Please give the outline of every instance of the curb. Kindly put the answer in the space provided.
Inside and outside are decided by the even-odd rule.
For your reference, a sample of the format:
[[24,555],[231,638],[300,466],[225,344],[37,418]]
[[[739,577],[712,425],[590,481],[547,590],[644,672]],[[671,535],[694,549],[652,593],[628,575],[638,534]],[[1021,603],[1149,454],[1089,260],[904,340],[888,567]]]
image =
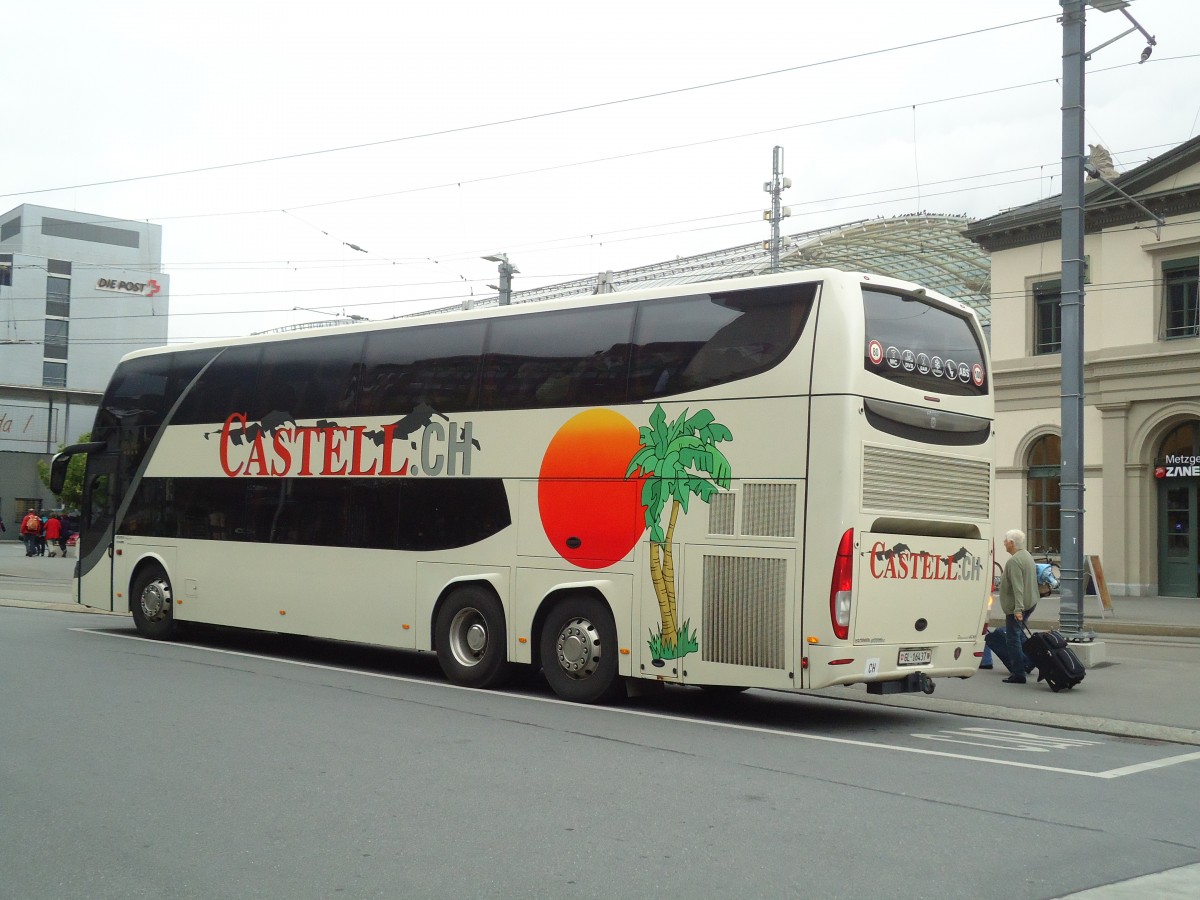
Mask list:
[[808,693],[826,699],[848,701],[890,707],[939,712],[967,717],[990,719],[1122,737],[1200,746],[1200,730],[1048,711],[1005,707],[959,700],[944,700],[927,697],[912,699],[898,695],[879,697],[857,694],[846,696],[836,693],[826,693],[827,689]]
[[[1149,623],[1119,622],[1108,620],[1089,620],[1085,618],[1084,628],[1092,631],[1098,636],[1104,634],[1200,638],[1200,626],[1184,625],[1173,625]],[[1060,623],[1054,620],[1035,620],[1028,623],[1031,630],[1060,630]],[[989,619],[989,626],[993,629],[1004,625],[1004,619]]]

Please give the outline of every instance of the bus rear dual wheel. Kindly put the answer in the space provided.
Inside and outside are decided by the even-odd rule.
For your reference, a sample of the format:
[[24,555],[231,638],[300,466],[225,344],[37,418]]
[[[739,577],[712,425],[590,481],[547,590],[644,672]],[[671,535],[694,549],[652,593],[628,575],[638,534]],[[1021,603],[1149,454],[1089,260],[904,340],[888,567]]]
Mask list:
[[[617,672],[617,645],[615,625],[607,605],[594,598],[575,595],[557,603],[548,614],[543,626],[538,656],[548,682],[558,697],[575,702],[592,703],[615,699],[623,686]],[[507,634],[503,606],[491,591],[475,585],[455,589],[438,611],[434,625],[437,654],[443,672],[453,683],[486,689],[501,686],[512,673],[512,664],[507,661]]]
[[611,612],[605,603],[594,597],[580,595],[569,597],[555,604],[548,614],[542,628],[539,651],[543,672],[553,691],[564,700],[583,703],[609,702],[619,698],[624,685],[618,673],[618,651],[616,629]]

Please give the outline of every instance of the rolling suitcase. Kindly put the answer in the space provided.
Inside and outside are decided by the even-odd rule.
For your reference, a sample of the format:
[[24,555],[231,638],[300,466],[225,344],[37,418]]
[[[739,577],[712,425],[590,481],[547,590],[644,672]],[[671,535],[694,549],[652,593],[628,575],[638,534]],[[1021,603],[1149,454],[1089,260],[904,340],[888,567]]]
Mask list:
[[1056,631],[1042,632],[1030,632],[1026,629],[1029,635],[1023,644],[1023,652],[1033,661],[1038,673],[1038,682],[1045,680],[1054,692],[1072,688],[1084,679],[1086,670],[1061,633]]

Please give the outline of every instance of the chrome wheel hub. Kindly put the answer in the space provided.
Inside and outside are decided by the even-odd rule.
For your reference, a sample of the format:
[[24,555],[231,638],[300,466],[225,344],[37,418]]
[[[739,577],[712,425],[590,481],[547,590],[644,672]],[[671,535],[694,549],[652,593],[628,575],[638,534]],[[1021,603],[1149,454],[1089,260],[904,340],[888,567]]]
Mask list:
[[141,609],[147,618],[153,620],[161,617],[171,608],[171,600],[169,587],[162,581],[153,581],[143,589],[140,599]]
[[584,679],[595,673],[599,666],[602,650],[598,631],[591,621],[583,618],[575,618],[566,623],[560,632],[556,641],[556,648],[559,665],[566,674],[575,679]]
[[481,613],[473,608],[465,608],[456,613],[450,624],[449,633],[450,649],[456,661],[460,664],[468,667],[476,665],[481,661],[488,647],[489,637],[486,621]]

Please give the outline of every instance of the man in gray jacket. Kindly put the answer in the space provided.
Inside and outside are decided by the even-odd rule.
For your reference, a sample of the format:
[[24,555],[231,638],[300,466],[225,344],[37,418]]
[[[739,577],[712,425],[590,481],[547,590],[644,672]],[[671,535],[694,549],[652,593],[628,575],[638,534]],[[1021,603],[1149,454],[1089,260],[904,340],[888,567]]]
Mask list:
[[1026,536],[1021,530],[1013,529],[1005,533],[1004,546],[1010,557],[1004,567],[1000,588],[1000,604],[1005,615],[1006,645],[1008,657],[1013,663],[1010,667],[1011,674],[1003,682],[1014,684],[1026,684],[1026,672],[1032,668],[1031,662],[1022,652],[1024,618],[1035,607],[1039,598],[1036,574],[1036,565],[1032,556],[1025,548]]

